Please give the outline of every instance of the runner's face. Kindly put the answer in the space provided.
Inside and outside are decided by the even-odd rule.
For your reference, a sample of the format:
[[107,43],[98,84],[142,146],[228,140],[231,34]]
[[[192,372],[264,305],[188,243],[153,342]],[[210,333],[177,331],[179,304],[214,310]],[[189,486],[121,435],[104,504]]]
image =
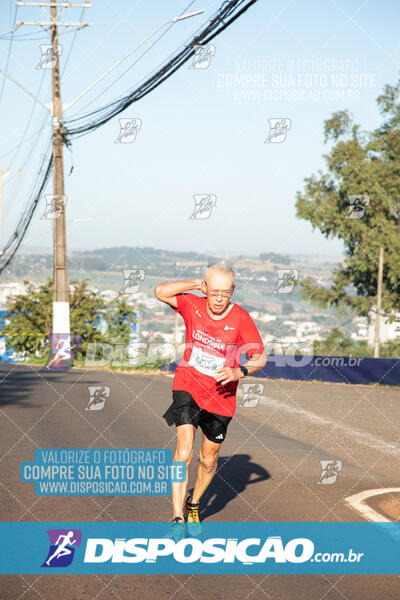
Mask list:
[[205,292],[207,296],[209,309],[216,314],[222,314],[225,310],[230,302],[231,296],[235,288],[232,276],[226,273],[216,271],[209,274],[206,280]]

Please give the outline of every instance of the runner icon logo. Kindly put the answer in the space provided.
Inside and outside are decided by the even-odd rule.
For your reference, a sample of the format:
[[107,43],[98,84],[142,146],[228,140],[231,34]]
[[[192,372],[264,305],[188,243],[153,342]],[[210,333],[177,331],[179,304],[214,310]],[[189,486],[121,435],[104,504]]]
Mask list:
[[63,47],[60,45],[55,46],[47,44],[40,44],[41,57],[39,64],[34,68],[39,69],[52,69],[57,63],[62,52]]
[[277,287],[274,293],[284,293],[288,294],[291,293],[299,278],[299,272],[296,270],[287,269],[277,270],[278,278]]
[[120,131],[117,138],[114,143],[133,143],[136,139],[137,133],[142,127],[142,120],[138,118],[120,118],[119,121],[120,127]]
[[269,134],[265,140],[265,143],[281,143],[285,141],[288,132],[291,128],[291,119],[287,118],[273,118],[268,120],[270,130]]
[[[50,335],[49,346],[50,348],[48,360],[46,364],[43,368],[43,370],[69,370],[72,366],[75,354],[72,350],[72,347],[76,348],[76,338],[71,339],[70,333],[54,333]],[[80,346],[80,340],[78,340],[78,346]]]
[[50,545],[47,557],[41,567],[54,567],[56,568],[69,566],[72,562],[74,557],[75,548],[80,546],[82,538],[82,532],[79,530],[53,529],[51,530],[46,530],[49,537]]
[[110,387],[93,386],[89,386],[88,389],[90,397],[88,404],[85,410],[102,410],[105,404],[105,400],[109,398],[110,394]]
[[320,478],[316,483],[319,484],[334,484],[340,471],[342,467],[342,461],[338,460],[320,460],[321,470],[322,470]]
[[142,269],[123,269],[124,279],[124,288],[119,292],[127,294],[129,293],[134,294],[138,292],[140,288],[141,283],[145,278],[145,271]]
[[190,219],[207,219],[211,214],[212,208],[215,207],[217,198],[215,194],[195,194],[193,197],[195,201],[195,206],[193,212],[189,218]]
[[41,219],[58,219],[62,213],[65,207],[67,199],[67,196],[61,195],[47,194],[49,195],[45,195],[46,206],[45,211],[41,217]]
[[360,219],[364,216],[366,208],[369,204],[369,195],[349,195],[349,209],[346,218],[356,219]]
[[243,398],[241,403],[238,407],[254,407],[258,405],[260,397],[263,393],[264,389],[264,384],[252,384],[246,383],[248,384],[242,383],[243,393]]
[[205,69],[209,67],[212,58],[215,54],[216,50],[216,46],[213,44],[209,44],[205,45],[197,45],[194,47],[195,51],[191,65],[190,64],[189,69]]

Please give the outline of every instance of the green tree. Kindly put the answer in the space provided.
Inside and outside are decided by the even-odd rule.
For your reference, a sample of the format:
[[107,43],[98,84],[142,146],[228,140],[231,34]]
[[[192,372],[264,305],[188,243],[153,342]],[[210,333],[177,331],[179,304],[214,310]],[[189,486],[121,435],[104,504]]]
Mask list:
[[51,332],[52,316],[52,286],[49,288],[49,283],[41,285],[37,288],[29,281],[24,280],[25,294],[15,295],[9,305],[4,315],[6,323],[1,333],[6,337],[7,348],[15,351],[19,353],[26,353],[31,356],[39,352],[42,356],[46,351],[45,348],[49,336]]
[[287,256],[278,254],[271,252],[267,253],[261,253],[259,256],[260,260],[264,262],[267,261],[278,264],[290,264],[291,262],[290,258]]
[[[370,132],[361,130],[360,125],[354,123],[348,111],[335,112],[324,124],[325,142],[331,141],[332,145],[328,154],[324,156],[327,166],[327,172],[321,172],[306,178],[304,192],[297,192],[297,216],[308,221],[328,238],[339,238],[344,242],[345,260],[333,270],[331,287],[322,287],[310,278],[301,281],[301,292],[304,299],[309,299],[317,306],[349,309],[360,315],[367,316],[376,302],[379,247],[384,247],[384,261],[382,299],[382,311],[389,315],[400,309],[400,115],[400,81],[394,86],[386,85],[382,94],[376,100],[383,119],[382,125]],[[350,196],[359,196],[360,212],[352,211],[350,204]],[[365,209],[364,216],[358,218]]]
[[125,299],[118,297],[113,300],[108,309],[105,316],[105,320],[108,328],[108,343],[114,344],[117,343],[128,343],[132,328],[132,324],[137,320],[134,316],[134,308],[126,303]]
[[[116,298],[108,308],[103,299],[94,291],[89,288],[90,280],[86,279],[81,281],[75,280],[71,281],[70,307],[71,335],[77,337],[79,341],[74,349],[78,360],[85,356],[88,343],[127,343],[129,339],[129,333],[134,320],[132,307],[128,306],[122,298]],[[6,338],[8,348],[20,353],[26,353],[29,357],[38,356],[43,357],[47,356],[49,349],[48,342],[52,327],[53,282],[49,278],[46,283],[36,287],[27,280],[24,281],[25,293],[15,296],[10,303],[5,313],[6,324],[3,329],[3,334]],[[106,332],[101,325],[105,322]]]
[[289,315],[293,313],[294,312],[294,308],[293,304],[284,302],[282,305],[282,315]]
[[334,328],[329,334],[327,338],[321,341],[317,340],[313,342],[314,355],[348,356],[351,355],[353,356],[364,357],[372,356],[372,348],[368,347],[366,342],[363,341],[355,342],[349,338],[347,338],[343,332],[337,328]]
[[[94,291],[89,289],[90,279],[74,280],[71,282],[72,290],[70,294],[70,322],[71,334],[81,337],[79,345],[75,350],[76,357],[80,359],[86,355],[87,344],[96,342],[100,343],[105,341],[103,332],[100,327],[102,319],[105,317],[106,305],[103,299]],[[48,279],[49,283],[49,290],[52,303],[53,286],[52,281]],[[45,349],[48,350],[47,344]],[[50,311],[52,310],[50,305]]]
[[389,340],[385,343],[381,345],[380,353],[380,357],[385,358],[395,358],[400,357],[400,341],[399,339],[395,339],[393,340]]

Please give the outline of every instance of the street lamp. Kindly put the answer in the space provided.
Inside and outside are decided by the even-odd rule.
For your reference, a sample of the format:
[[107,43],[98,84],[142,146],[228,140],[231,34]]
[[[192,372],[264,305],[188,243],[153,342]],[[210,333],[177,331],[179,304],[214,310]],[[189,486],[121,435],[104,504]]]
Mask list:
[[164,22],[153,31],[147,36],[138,44],[130,51],[120,59],[112,66],[108,69],[99,77],[85,90],[75,98],[72,102],[63,105],[64,112],[70,108],[73,105],[82,97],[86,94],[103,79],[145,43],[166,25],[180,21],[191,17],[196,16],[205,12],[204,10],[196,10],[198,11],[193,11],[184,15],[173,18]]
[[195,16],[204,12],[204,10],[200,10],[196,11],[191,11],[191,12],[184,15],[178,17],[174,17],[172,20],[172,22],[174,22]]

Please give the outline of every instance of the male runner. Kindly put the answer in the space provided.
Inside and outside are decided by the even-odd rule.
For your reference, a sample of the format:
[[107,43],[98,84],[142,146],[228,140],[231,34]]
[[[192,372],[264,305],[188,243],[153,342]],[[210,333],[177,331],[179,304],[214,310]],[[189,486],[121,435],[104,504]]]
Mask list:
[[49,567],[51,561],[55,558],[60,558],[66,555],[71,554],[71,551],[68,547],[68,545],[73,545],[77,542],[73,539],[73,531],[69,531],[68,534],[64,535],[61,534],[58,538],[56,542],[57,547],[55,551],[52,556],[50,556],[46,563]]
[[[216,470],[220,446],[226,436],[227,428],[236,410],[236,392],[239,379],[255,373],[264,367],[267,361],[262,340],[256,327],[248,312],[237,304],[230,301],[235,288],[234,273],[231,267],[223,264],[211,264],[204,270],[204,280],[199,279],[167,282],[156,286],[154,290],[156,297],[169,305],[183,316],[186,327],[185,352],[176,370],[173,382],[173,402],[164,415],[168,425],[177,425],[177,444],[173,460],[185,462],[188,470],[192,458],[195,431],[200,424],[202,431],[202,441],[199,455],[200,461],[192,496],[187,497],[185,508],[189,534],[198,536],[201,530],[198,512],[199,501],[211,481]],[[174,515],[169,536],[179,539],[185,536],[185,522],[183,512],[183,505],[188,485],[188,473],[185,482],[172,482],[172,496]],[[239,359],[243,351],[251,359],[241,367]],[[190,290],[201,290],[206,297],[185,293]]]

